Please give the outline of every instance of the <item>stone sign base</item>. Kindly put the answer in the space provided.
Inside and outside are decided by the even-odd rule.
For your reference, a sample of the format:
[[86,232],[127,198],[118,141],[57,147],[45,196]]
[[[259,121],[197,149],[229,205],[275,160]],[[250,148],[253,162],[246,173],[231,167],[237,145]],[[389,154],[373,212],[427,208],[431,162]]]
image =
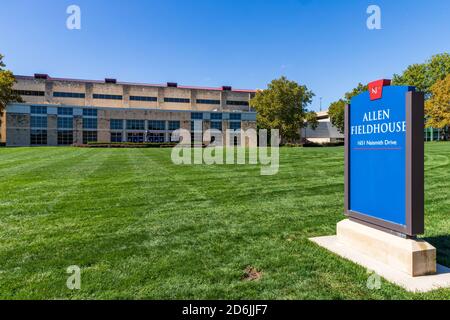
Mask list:
[[348,220],[343,220],[337,224],[337,235],[309,239],[319,245],[339,255],[365,267],[375,272],[386,279],[413,292],[424,292],[445,287],[450,287],[450,269],[436,264],[436,249],[428,243],[422,240],[407,239]]

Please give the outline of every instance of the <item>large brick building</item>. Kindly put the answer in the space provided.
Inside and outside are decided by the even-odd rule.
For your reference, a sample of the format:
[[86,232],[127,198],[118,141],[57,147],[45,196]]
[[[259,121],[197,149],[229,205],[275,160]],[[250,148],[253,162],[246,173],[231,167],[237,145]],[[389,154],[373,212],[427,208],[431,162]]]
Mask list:
[[209,88],[180,86],[176,83],[168,83],[163,85],[141,84],[119,82],[115,79],[107,79],[100,81],[53,78],[42,73],[32,76],[16,76],[17,82],[13,88],[23,97],[24,103],[13,103],[7,106],[1,117],[0,128],[0,141],[5,142],[7,146],[49,145],[50,146],[80,144],[91,142],[166,142],[178,140],[172,133],[175,129],[181,128],[192,131],[196,122],[196,131],[199,122],[203,132],[210,128],[222,130],[256,128],[256,114],[249,105],[249,101],[256,91],[251,90],[240,90],[225,86],[218,88]]

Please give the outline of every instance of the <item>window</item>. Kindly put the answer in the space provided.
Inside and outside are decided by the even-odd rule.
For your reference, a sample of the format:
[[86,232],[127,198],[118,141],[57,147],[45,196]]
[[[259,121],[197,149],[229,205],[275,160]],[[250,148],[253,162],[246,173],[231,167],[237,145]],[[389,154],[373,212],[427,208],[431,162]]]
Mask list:
[[95,118],[83,118],[83,129],[97,129],[97,119]]
[[121,119],[111,119],[110,124],[110,129],[113,130],[123,130],[123,120]]
[[222,120],[222,113],[211,113],[211,120]]
[[128,142],[139,143],[143,143],[144,141],[144,133],[136,132],[130,132],[128,133],[127,134],[127,140]]
[[242,129],[241,128],[241,123],[239,122],[229,122],[229,129],[236,130]]
[[169,130],[175,131],[174,130],[180,129],[180,121],[169,121]]
[[97,131],[83,131],[83,144],[86,144],[90,142],[97,142]]
[[165,142],[164,141],[164,133],[149,133],[147,137],[148,142],[159,143]]
[[230,113],[229,117],[231,121],[232,120],[239,120],[240,122],[241,118],[241,113]]
[[126,120],[127,130],[145,130],[145,120]]
[[247,101],[238,101],[228,100],[227,103],[227,105],[244,106],[249,106],[249,102]]
[[59,107],[58,110],[58,115],[68,115],[72,116],[73,114],[73,108]]
[[83,109],[83,116],[88,116],[97,117],[97,109]]
[[58,129],[72,129],[73,127],[73,118],[69,117],[58,117],[57,122]]
[[164,100],[164,102],[181,103],[190,103],[190,99],[188,98],[175,98],[165,97]]
[[222,129],[222,122],[220,121],[211,121],[211,129],[216,129],[221,131]]
[[111,142],[122,142],[122,133],[120,132],[111,132]]
[[220,100],[203,99],[197,99],[196,102],[198,104],[213,104],[218,105],[220,104]]
[[122,95],[118,95],[102,94],[93,94],[93,98],[96,99],[100,99],[117,100],[122,100]]
[[191,119],[196,120],[202,120],[203,118],[203,114],[198,112],[192,112],[191,115]]
[[155,120],[149,120],[148,123],[148,130],[165,130],[165,121]]
[[73,144],[73,131],[58,131],[58,145],[69,145]]
[[83,93],[65,92],[54,92],[53,95],[54,97],[67,98],[79,98],[83,99],[85,98],[85,94]]
[[30,113],[33,114],[47,114],[47,107],[43,106],[31,106],[30,109]]
[[31,145],[46,145],[47,143],[47,130],[31,130],[30,141]]
[[31,128],[47,128],[47,116],[31,116],[31,125],[30,123]]
[[39,91],[21,90],[14,90],[14,92],[20,95],[27,96],[45,96],[45,92],[43,91]]
[[130,96],[130,101],[142,101],[151,102],[155,102],[157,101],[157,97],[141,96]]

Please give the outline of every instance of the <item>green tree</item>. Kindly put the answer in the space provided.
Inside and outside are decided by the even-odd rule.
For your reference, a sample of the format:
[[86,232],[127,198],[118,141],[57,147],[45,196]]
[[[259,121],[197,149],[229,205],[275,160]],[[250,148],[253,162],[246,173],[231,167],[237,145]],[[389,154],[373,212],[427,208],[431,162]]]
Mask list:
[[281,138],[283,142],[294,142],[300,138],[300,129],[306,125],[307,120],[314,129],[317,125],[317,115],[313,112],[309,111],[307,107],[311,102],[314,95],[305,85],[299,85],[297,82],[288,80],[285,76],[274,80],[269,84],[267,89],[258,91],[255,96],[250,102],[251,106],[257,110],[257,117],[258,127],[262,129],[279,129]]
[[450,126],[450,74],[448,74],[445,79],[437,81],[430,89],[431,93],[431,97],[426,101],[425,105],[425,109],[427,117],[426,126],[443,129],[446,131],[446,139],[448,139],[448,129]]
[[344,120],[345,112],[345,107],[347,103],[342,99],[339,100],[334,102],[330,104],[328,111],[328,114],[330,118],[332,125],[336,127],[340,133],[344,133],[345,123],[345,118]]
[[18,94],[13,91],[13,86],[15,82],[14,76],[12,72],[4,69],[5,65],[3,61],[4,56],[0,54],[0,114],[2,113],[8,103],[13,102],[23,102],[21,98]]
[[450,53],[444,53],[442,54],[438,54],[433,56],[424,63],[420,64],[413,64],[407,67],[401,75],[394,74],[392,82],[392,85],[404,85],[415,86],[420,91],[424,92],[427,99],[431,94],[431,88],[437,81],[442,80],[450,73]]
[[344,95],[346,103],[350,103],[350,101],[354,96],[359,95],[359,94],[368,90],[368,85],[363,85],[362,83],[358,83],[357,87],[356,87],[349,92],[345,93],[345,95]]
[[336,127],[340,133],[344,133],[345,126],[344,125],[345,108],[346,104],[349,104],[351,99],[355,96],[367,90],[368,90],[368,86],[361,83],[358,83],[357,87],[348,92],[344,94],[344,99],[341,99],[330,104],[328,112],[332,125]]

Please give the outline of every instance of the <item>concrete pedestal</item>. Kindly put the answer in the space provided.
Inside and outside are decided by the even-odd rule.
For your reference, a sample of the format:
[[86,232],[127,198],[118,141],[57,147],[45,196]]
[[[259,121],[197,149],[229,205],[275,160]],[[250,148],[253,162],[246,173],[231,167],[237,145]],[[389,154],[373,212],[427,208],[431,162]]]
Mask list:
[[422,240],[407,239],[349,220],[343,220],[337,224],[337,235],[313,238],[309,240],[343,257],[363,266],[390,281],[399,285],[412,292],[424,292],[439,288],[450,287],[450,269],[436,264],[436,249],[428,243]]
[[428,243],[422,240],[417,240],[407,239],[357,223],[347,219],[342,221],[337,224],[337,240],[363,253],[369,254],[372,258],[410,275],[411,276],[418,276],[432,274],[436,273],[436,249]]

